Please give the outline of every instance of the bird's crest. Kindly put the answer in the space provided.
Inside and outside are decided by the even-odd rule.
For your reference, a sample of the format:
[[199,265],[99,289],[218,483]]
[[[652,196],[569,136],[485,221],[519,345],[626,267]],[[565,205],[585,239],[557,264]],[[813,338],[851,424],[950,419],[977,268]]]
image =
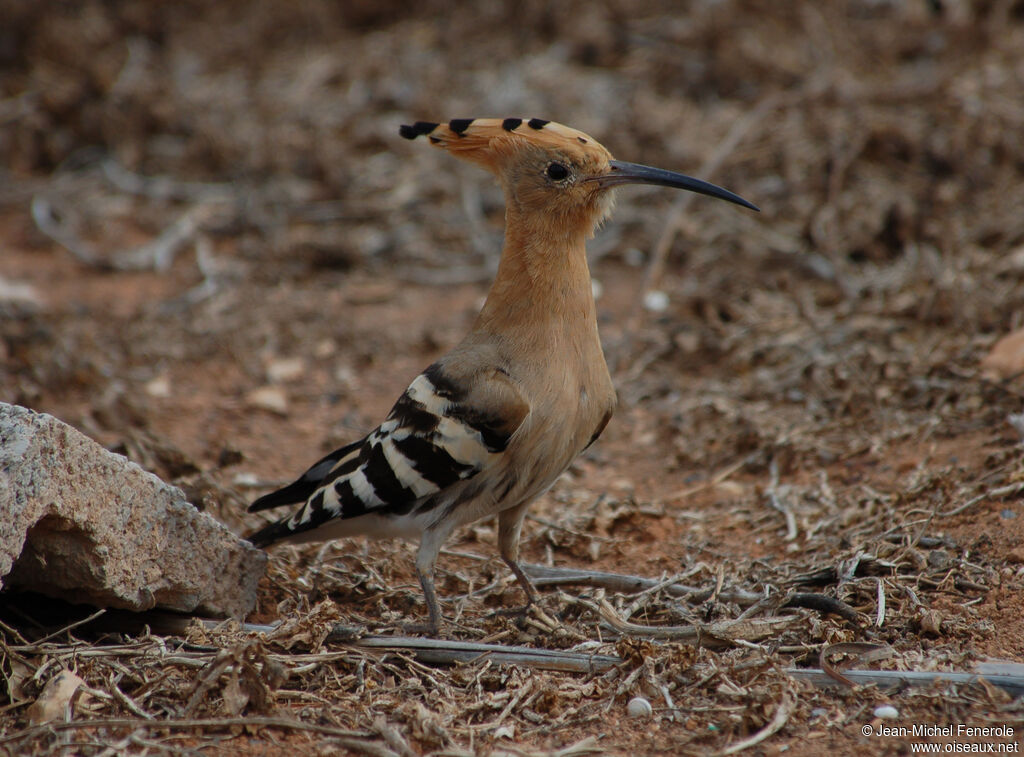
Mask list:
[[425,135],[430,143],[455,155],[493,170],[500,168],[508,158],[530,145],[542,148],[559,150],[583,163],[588,159],[607,160],[611,158],[606,149],[587,134],[556,122],[535,118],[507,118],[503,119],[480,118],[476,119],[453,119],[443,124],[420,121],[410,125],[401,125],[400,135],[410,140]]

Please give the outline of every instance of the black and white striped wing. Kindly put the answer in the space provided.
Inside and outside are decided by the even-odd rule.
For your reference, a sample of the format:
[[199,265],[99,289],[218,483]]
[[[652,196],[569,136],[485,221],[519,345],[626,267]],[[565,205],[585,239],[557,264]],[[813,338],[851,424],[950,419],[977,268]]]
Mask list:
[[434,506],[455,485],[499,464],[510,438],[527,412],[526,405],[507,381],[499,381],[495,388],[477,382],[467,385],[452,380],[437,363],[416,378],[392,408],[385,422],[361,441],[335,451],[314,465],[296,482],[253,503],[251,511],[296,501],[294,494],[306,495],[304,503],[294,514],[253,534],[248,539],[259,546],[315,529],[333,519],[348,519],[370,514],[397,517]]
[[365,438],[333,451],[312,465],[301,477],[291,484],[261,497],[254,501],[248,508],[248,512],[255,512],[278,507],[289,504],[294,504],[306,501],[320,486],[324,478],[342,460],[346,458],[355,450],[365,443]]

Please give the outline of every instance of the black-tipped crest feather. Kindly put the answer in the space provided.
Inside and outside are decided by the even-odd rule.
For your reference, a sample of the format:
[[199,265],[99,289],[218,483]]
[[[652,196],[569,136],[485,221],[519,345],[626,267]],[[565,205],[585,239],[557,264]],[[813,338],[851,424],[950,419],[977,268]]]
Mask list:
[[426,135],[430,133],[440,125],[435,122],[416,121],[413,125],[401,125],[399,132],[402,137],[412,140],[421,135]]

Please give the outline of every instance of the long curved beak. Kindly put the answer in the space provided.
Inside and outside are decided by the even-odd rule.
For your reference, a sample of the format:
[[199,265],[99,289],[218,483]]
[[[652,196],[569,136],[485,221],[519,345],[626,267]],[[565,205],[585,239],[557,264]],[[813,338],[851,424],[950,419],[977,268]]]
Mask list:
[[649,184],[682,189],[728,201],[759,212],[758,207],[739,196],[723,188],[705,181],[674,172],[638,164],[620,161],[610,161],[611,173],[589,179],[599,183],[602,188],[612,187],[623,184]]

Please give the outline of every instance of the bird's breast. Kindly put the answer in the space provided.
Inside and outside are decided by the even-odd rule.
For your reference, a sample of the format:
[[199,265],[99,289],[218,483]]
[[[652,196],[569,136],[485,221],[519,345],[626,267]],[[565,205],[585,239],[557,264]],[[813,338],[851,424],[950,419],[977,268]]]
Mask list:
[[530,413],[509,449],[515,469],[521,471],[529,484],[523,491],[528,495],[533,490],[544,491],[594,439],[608,421],[616,405],[615,391],[602,354],[595,357],[587,361],[573,360],[571,355],[555,356],[537,369],[523,390],[530,398]]

